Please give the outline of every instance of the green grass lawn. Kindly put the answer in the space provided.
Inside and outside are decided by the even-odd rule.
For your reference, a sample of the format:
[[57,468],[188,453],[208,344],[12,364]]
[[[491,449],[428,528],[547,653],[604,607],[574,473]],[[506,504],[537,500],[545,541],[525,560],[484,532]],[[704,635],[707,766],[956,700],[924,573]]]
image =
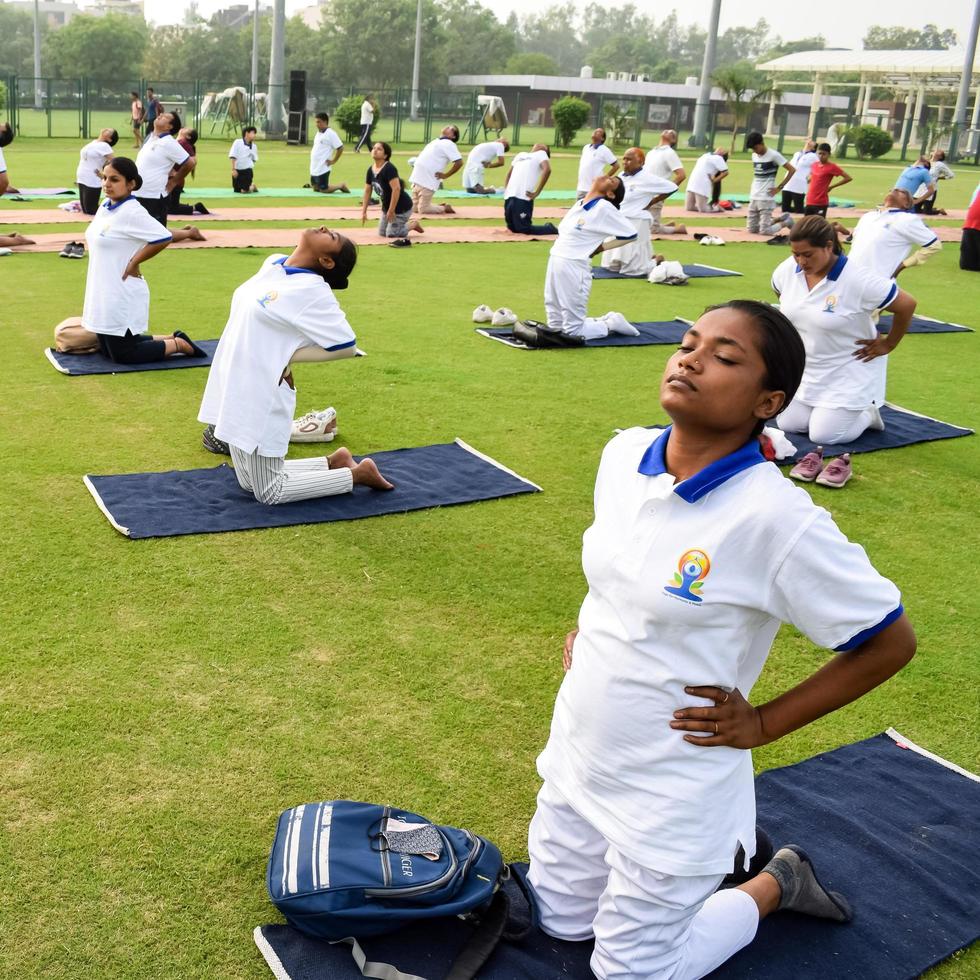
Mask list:
[[[18,187],[73,186],[81,140],[61,139],[20,138],[5,151],[11,183]],[[300,187],[308,181],[308,148],[262,142],[254,179],[260,188]],[[838,193],[866,208],[878,204],[905,165],[897,162],[860,162],[848,159],[840,164],[855,179]],[[187,182],[184,199],[194,201],[194,187],[230,187],[230,162],[226,156],[231,143],[207,139],[199,144],[196,176]],[[940,183],[940,204],[948,208],[967,208],[980,176],[980,168],[956,164],[957,179]],[[577,178],[579,150],[554,150],[549,188],[574,191]],[[335,182],[346,182],[357,192],[363,189],[363,179],[371,158],[364,152],[356,156],[349,146],[332,173]],[[738,154],[732,159],[730,175],[723,185],[725,194],[747,193],[751,182],[751,164],[746,154]],[[301,206],[310,203],[304,199],[289,198],[268,202],[246,196],[221,200],[220,209],[273,203],[277,206]],[[393,159],[404,179],[411,171],[407,161],[420,150],[417,145],[396,147]],[[318,205],[350,206],[350,197],[332,194],[316,198]],[[689,173],[699,153],[681,148],[681,157]],[[136,155],[129,141],[122,135],[117,146],[119,155]],[[488,171],[487,180],[501,185],[507,173],[505,168]],[[3,208],[44,206],[44,202],[17,203],[3,200]],[[461,188],[461,171],[447,182],[448,189]],[[788,157],[797,147],[787,145]]]
[[[269,974],[250,940],[252,926],[277,918],[264,893],[265,862],[279,810],[299,802],[336,797],[387,800],[488,835],[514,860],[526,857],[526,833],[538,784],[533,760],[545,741],[560,674],[560,649],[584,593],[579,554],[599,452],[616,427],[665,421],[656,394],[669,347],[525,353],[477,337],[469,316],[479,302],[540,318],[548,243],[363,249],[350,289],[340,297],[368,358],[296,368],[299,410],[337,406],[342,443],[358,453],[462,438],[543,487],[543,494],[378,519],[228,534],[129,542],[111,529],[82,484],[82,475],[214,466],[220,461],[202,450],[196,415],[206,375],[200,370],[70,379],[54,373],[41,354],[57,321],[81,310],[86,266],[43,253],[1,259],[5,285],[2,458],[7,461],[7,505],[0,515],[4,567],[0,767],[0,976],[35,978],[264,978]],[[978,759],[976,505],[980,467],[975,437],[858,457],[848,489],[810,491],[899,586],[919,637],[919,655],[899,676],[857,703],[755,753],[757,770],[788,764],[894,726],[918,743],[975,771]],[[233,289],[255,271],[265,251],[166,251],[145,267],[153,296],[151,328],[219,336]],[[967,426],[980,424],[977,334],[908,337],[891,358],[889,396],[901,405]],[[697,280],[680,290],[621,280],[594,284],[591,311],[617,309],[634,319],[694,317],[707,305],[735,297],[769,298],[769,276],[784,252],[756,245],[732,245],[710,259],[745,272],[744,279]],[[924,313],[978,326],[978,277],[957,270],[955,246],[901,277]],[[784,627],[752,697],[764,701],[808,675],[829,655]],[[76,151],[66,145],[58,167],[46,144],[24,140],[8,156],[16,181],[54,184]],[[934,970],[937,979],[965,980],[980,975],[980,952],[973,950]],[[286,178],[290,149],[263,157]],[[676,242],[679,260],[704,259],[704,249]],[[870,194],[879,170],[862,168]]]

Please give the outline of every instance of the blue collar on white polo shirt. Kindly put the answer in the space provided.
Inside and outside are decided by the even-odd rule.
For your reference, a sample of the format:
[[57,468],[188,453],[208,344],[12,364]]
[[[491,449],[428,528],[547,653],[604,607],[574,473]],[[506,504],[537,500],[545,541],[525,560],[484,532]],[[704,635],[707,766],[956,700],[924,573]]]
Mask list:
[[107,198],[105,200],[103,205],[107,211],[113,211],[128,201],[135,200],[135,196],[131,195],[114,203]]
[[[829,270],[825,278],[829,281],[837,281],[839,278],[847,262],[847,256],[841,253]],[[798,264],[795,271],[800,274],[802,271],[801,267]]]
[[604,198],[599,197],[591,199],[587,202],[583,203],[582,208],[584,210],[590,210],[599,203],[599,201]]
[[[742,471],[765,461],[759,442],[753,438],[739,449],[712,463],[696,474],[675,486],[672,491],[689,503],[696,502],[708,493]],[[638,467],[638,472],[643,475],[658,476],[667,473],[665,453],[672,426],[667,426],[661,435],[646,449]]]
[[285,266],[286,257],[280,259],[273,262],[283,267],[284,272],[288,275],[299,273],[308,273],[320,276],[320,273],[315,270],[304,267],[291,267]]

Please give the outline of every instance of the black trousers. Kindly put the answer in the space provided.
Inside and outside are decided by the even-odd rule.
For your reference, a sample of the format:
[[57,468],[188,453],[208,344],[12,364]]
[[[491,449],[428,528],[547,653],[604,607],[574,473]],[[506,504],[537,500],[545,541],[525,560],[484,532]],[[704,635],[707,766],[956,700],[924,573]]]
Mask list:
[[137,200],[149,214],[166,227],[167,223],[168,206],[170,199],[169,195],[158,198],[145,198],[137,196]]
[[828,205],[805,205],[804,210],[804,214],[808,216],[811,215],[818,215],[825,218],[827,215]]
[[134,334],[128,330],[124,336],[97,334],[100,349],[104,356],[117,363],[124,364],[141,364],[163,360],[166,355],[166,346],[164,341],[154,340],[151,334]]
[[97,213],[101,191],[101,188],[92,187],[79,183],[77,185],[82,212],[88,215],[94,215]]
[[959,266],[961,270],[974,271],[980,272],[980,230],[965,227],[962,231]]
[[937,213],[936,202],[938,191],[929,197],[922,200],[914,205],[913,210],[917,213],[933,214]]
[[355,148],[355,152],[359,151],[364,145],[371,146],[371,136],[374,126],[373,122],[372,124],[363,124],[361,127],[361,131],[358,142]]
[[534,202],[515,197],[510,197],[505,202],[505,220],[507,228],[513,232],[521,234],[538,235],[558,235],[558,228],[549,222],[543,225],[536,225],[532,223]]
[[804,209],[805,193],[798,193],[782,190],[781,206],[783,213],[804,213]]
[[185,216],[193,214],[193,206],[181,203],[182,187],[174,187],[167,199],[167,213],[170,215],[176,215]]
[[232,187],[234,192],[239,193],[248,193],[252,183],[253,177],[254,169],[238,169],[237,176],[232,178]]

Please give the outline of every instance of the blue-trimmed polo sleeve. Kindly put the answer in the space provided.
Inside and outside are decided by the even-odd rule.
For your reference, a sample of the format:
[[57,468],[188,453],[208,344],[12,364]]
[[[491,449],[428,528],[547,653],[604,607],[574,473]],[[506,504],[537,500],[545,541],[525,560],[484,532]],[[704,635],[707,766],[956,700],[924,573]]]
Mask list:
[[896,620],[902,613],[901,595],[897,587],[874,568],[863,547],[848,540],[825,510],[816,507],[816,516],[792,544],[776,571],[769,596],[770,611],[777,617],[792,624],[816,644],[837,651],[854,649]]

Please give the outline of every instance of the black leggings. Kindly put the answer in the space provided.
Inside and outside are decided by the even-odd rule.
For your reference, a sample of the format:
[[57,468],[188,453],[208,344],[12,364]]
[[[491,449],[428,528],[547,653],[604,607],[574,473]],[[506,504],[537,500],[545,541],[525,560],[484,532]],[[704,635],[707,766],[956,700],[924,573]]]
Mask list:
[[154,340],[151,334],[134,334],[128,330],[124,336],[97,334],[100,349],[104,356],[117,363],[124,364],[141,364],[163,360],[166,356],[166,343],[161,340]]
[[511,231],[516,233],[534,235],[558,235],[558,228],[549,222],[543,225],[533,225],[533,208],[534,202],[516,197],[512,197],[505,200],[505,220],[507,228]]
[[101,191],[100,187],[92,187],[79,183],[77,184],[82,212],[88,215],[94,215],[97,213]]
[[232,178],[232,187],[234,192],[239,193],[248,193],[252,184],[254,169],[238,169],[237,176]]
[[965,227],[962,231],[960,250],[959,268],[963,270],[980,272],[980,230]]
[[782,195],[781,208],[784,213],[804,213],[805,193],[796,193],[783,190]]
[[169,215],[192,215],[194,212],[193,206],[181,203],[181,197],[183,188],[175,186],[171,192],[167,201],[167,210]]

